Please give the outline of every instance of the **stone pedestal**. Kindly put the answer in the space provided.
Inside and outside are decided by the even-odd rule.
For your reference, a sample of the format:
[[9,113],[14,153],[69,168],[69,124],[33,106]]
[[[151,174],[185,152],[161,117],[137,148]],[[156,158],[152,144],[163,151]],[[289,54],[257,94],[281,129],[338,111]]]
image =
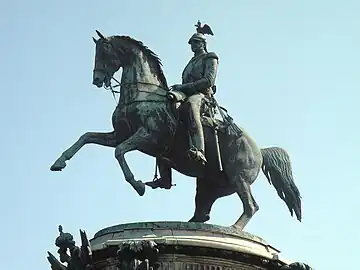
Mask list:
[[257,236],[244,232],[240,232],[228,227],[198,223],[178,222],[142,222],[118,225],[103,229],[95,234],[94,238],[90,240],[93,259],[95,269],[104,270],[134,269],[188,270],[228,270],[232,269],[245,270],[277,269],[290,262],[279,259],[279,251]]

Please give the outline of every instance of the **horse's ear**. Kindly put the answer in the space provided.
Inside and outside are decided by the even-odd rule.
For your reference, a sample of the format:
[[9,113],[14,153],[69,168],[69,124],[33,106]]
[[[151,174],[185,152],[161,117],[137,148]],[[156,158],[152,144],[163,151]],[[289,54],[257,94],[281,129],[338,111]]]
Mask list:
[[106,39],[97,29],[96,32],[101,39]]
[[95,44],[97,44],[97,40],[93,37],[92,38]]

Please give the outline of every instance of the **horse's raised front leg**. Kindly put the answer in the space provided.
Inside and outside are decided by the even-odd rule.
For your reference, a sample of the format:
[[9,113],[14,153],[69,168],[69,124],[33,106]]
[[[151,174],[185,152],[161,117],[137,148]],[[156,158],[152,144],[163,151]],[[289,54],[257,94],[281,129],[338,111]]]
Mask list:
[[120,166],[122,170],[126,181],[131,184],[131,185],[137,192],[141,196],[143,196],[145,192],[145,185],[141,180],[136,181],[133,174],[128,165],[125,159],[124,155],[128,152],[135,150],[144,149],[148,149],[152,147],[152,141],[151,134],[146,131],[145,128],[140,128],[129,138],[117,146],[115,150],[115,156],[118,161]]
[[71,159],[84,145],[92,143],[109,147],[116,147],[117,143],[114,132],[103,133],[95,132],[88,132],[84,134],[74,143],[74,144],[65,151],[62,154],[54,163],[49,170],[54,171],[60,171],[65,168],[66,164],[66,161]]

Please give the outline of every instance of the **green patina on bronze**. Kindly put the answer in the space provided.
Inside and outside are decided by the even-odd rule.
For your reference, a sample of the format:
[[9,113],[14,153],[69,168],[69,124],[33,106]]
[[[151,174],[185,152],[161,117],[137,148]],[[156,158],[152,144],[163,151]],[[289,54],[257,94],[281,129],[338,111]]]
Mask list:
[[[183,71],[181,84],[168,86],[159,57],[141,42],[128,36],[115,36],[106,37],[96,30],[100,39],[95,39],[95,60],[93,74],[93,84],[120,94],[119,100],[112,116],[112,130],[108,132],[86,132],[54,162],[50,169],[54,171],[61,171],[66,167],[66,163],[86,144],[95,144],[115,148],[115,156],[126,180],[141,197],[145,194],[145,187],[170,189],[172,185],[172,170],[174,169],[187,176],[196,178],[195,212],[189,222],[151,222],[131,223],[113,226],[102,230],[95,234],[95,238],[108,234],[120,233],[125,231],[158,230],[207,232],[241,238],[269,246],[263,239],[242,231],[259,208],[252,194],[250,187],[262,171],[279,196],[286,204],[291,214],[301,221],[302,217],[301,196],[293,178],[290,159],[286,151],[279,147],[259,148],[255,142],[244,130],[238,127],[225,109],[217,104],[215,97],[216,87],[215,83],[218,67],[218,55],[213,52],[208,52],[205,34],[213,35],[211,28],[198,22],[196,26],[197,31],[188,41],[194,54]],[[63,233],[61,229],[56,244],[59,248],[60,262],[50,252],[48,258],[53,270],[88,270],[93,268],[90,244],[84,231],[80,231],[82,243],[81,247],[76,247],[71,234]],[[154,243],[143,240],[130,241],[117,251],[117,267],[121,270],[155,269],[154,262],[158,249]],[[243,205],[243,212],[233,226],[227,227],[202,223],[209,220],[212,206],[217,199],[234,194],[238,195]],[[155,158],[160,177],[157,177],[157,170],[153,181],[145,183],[136,179],[125,158],[125,154],[136,150]],[[282,269],[312,269],[304,264],[296,263],[286,266]],[[191,253],[200,252],[203,256],[209,248],[190,247]],[[122,68],[121,82],[115,79],[113,74]],[[111,83],[112,79],[118,83],[119,91],[115,91]],[[222,120],[214,119],[217,112],[221,115]]]
[[111,226],[103,229],[98,232],[94,235],[94,238],[109,234],[115,233],[122,232],[126,230],[142,230],[144,229],[171,230],[202,231],[234,236],[243,238],[260,243],[264,245],[269,245],[264,239],[249,233],[235,229],[235,228],[217,225],[202,223],[191,222],[171,221],[158,221],[156,222],[143,222],[129,223]]
[[[197,31],[189,40],[194,55],[184,69],[181,83],[168,87],[161,65],[159,57],[141,42],[130,37],[117,35],[106,37],[97,31],[99,39],[95,39],[95,59],[92,84],[112,90],[111,81],[118,70],[122,69],[121,79],[118,83],[120,96],[112,118],[112,132],[86,132],[70,147],[61,154],[51,167],[52,172],[64,170],[67,162],[86,144],[95,144],[115,148],[115,156],[126,180],[141,197],[145,194],[146,186],[168,189],[172,187],[172,170],[174,169],[187,176],[195,178],[197,182],[194,213],[189,221],[202,223],[209,220],[212,207],[217,199],[237,193],[243,205],[243,211],[233,226],[242,231],[259,208],[251,191],[251,186],[262,171],[276,190],[278,195],[286,204],[291,214],[301,221],[302,217],[301,196],[293,178],[290,159],[287,152],[279,147],[259,148],[251,136],[237,126],[227,112],[218,105],[214,97],[215,81],[218,68],[218,56],[213,52],[208,52],[204,34],[212,34],[210,26],[196,24]],[[132,151],[139,151],[155,158],[160,177],[154,177],[154,181],[145,183],[136,178],[124,155]],[[214,120],[215,108],[222,117],[220,128]]]

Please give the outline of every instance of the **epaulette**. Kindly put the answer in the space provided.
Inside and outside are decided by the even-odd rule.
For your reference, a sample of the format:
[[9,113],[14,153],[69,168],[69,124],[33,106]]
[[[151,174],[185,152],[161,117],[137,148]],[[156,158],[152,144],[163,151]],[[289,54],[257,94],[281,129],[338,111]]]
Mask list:
[[214,58],[218,60],[219,58],[215,52],[208,52],[204,57],[204,59],[210,58]]

